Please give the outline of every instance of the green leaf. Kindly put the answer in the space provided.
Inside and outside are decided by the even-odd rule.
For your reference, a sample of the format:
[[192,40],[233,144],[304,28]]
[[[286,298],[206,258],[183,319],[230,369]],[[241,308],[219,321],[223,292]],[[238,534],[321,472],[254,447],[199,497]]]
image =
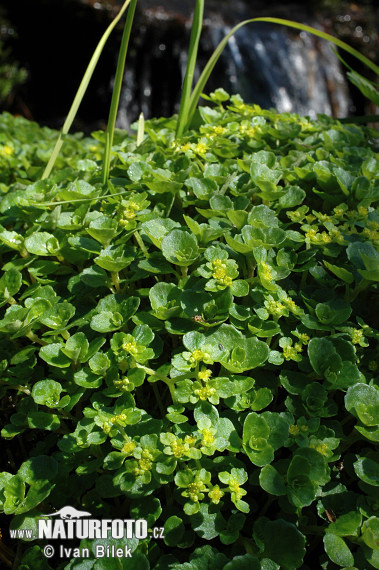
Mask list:
[[118,246],[110,245],[100,251],[99,257],[94,258],[94,262],[99,266],[105,270],[113,272],[117,272],[121,271],[130,265],[135,258],[135,251],[131,248],[123,246]]
[[351,305],[343,299],[334,299],[323,303],[318,303],[315,310],[317,317],[322,324],[329,325],[338,325],[343,323],[348,320],[351,314],[352,310]]
[[84,333],[82,332],[77,332],[67,340],[65,346],[61,350],[61,352],[71,359],[75,363],[82,362],[86,362],[88,353],[89,343]]
[[335,522],[332,523],[327,527],[326,532],[335,534],[339,536],[358,536],[362,522],[362,515],[358,512],[353,511],[348,513],[340,515]]
[[54,408],[58,405],[62,388],[61,384],[53,380],[48,379],[39,381],[34,385],[31,394],[33,399],[37,404],[44,405],[50,408]]
[[339,536],[329,533],[324,536],[323,540],[326,553],[332,561],[339,566],[349,567],[354,565],[354,558],[350,550],[343,539]]
[[260,553],[260,557],[265,557],[279,564],[280,568],[284,570],[294,570],[301,567],[306,550],[305,547],[305,536],[297,529],[295,525],[280,518],[274,521],[271,521],[265,517],[260,517],[254,524],[253,536],[258,543],[262,545],[263,552]]
[[183,230],[173,229],[168,234],[163,237],[161,245],[162,252],[167,261],[183,267],[191,265],[199,257],[199,250],[196,239],[193,235]]
[[377,487],[379,486],[379,463],[367,457],[359,457],[353,465],[355,473],[361,480],[370,485]]
[[65,355],[63,351],[62,352],[63,345],[59,343],[53,343],[42,347],[39,352],[40,358],[52,366],[62,368],[68,367],[71,363],[71,359]]
[[366,426],[370,426],[377,427],[379,424],[379,390],[373,386],[369,386],[366,384],[358,383],[349,388],[345,397],[345,406],[347,410],[353,414]]
[[283,478],[275,468],[271,465],[265,465],[261,470],[259,477],[259,482],[262,488],[267,492],[273,495],[279,496],[286,495],[286,488],[285,483]]
[[182,541],[185,531],[185,527],[182,520],[178,516],[173,515],[166,520],[164,527],[164,541],[166,545],[172,547],[178,545]]
[[46,232],[35,232],[25,239],[24,243],[26,250],[30,253],[41,256],[48,255],[54,255],[58,252],[59,248],[59,244],[57,239],[53,235]]
[[96,218],[92,220],[86,230],[88,234],[103,245],[107,246],[111,241],[118,233],[117,225],[117,221],[105,215],[101,215]]
[[373,516],[364,521],[362,528],[362,538],[364,542],[368,547],[373,549],[377,551],[379,550],[379,517]]

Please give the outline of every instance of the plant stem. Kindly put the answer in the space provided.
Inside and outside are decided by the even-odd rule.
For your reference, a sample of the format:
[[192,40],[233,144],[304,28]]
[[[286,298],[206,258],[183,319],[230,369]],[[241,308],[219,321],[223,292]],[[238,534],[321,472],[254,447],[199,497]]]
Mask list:
[[200,37],[202,27],[204,7],[204,0],[197,0],[193,18],[187,64],[185,76],[183,84],[176,131],[176,139],[182,136],[185,126],[188,126],[189,120],[188,114],[192,87],[195,68]]
[[119,13],[109,26],[103,35],[94,53],[83,77],[67,117],[57,140],[51,156],[45,169],[42,176],[42,179],[47,178],[50,174],[63,144],[63,138],[68,132],[74,120],[96,66],[106,42],[109,36],[120,19],[129,4],[130,0],[126,0]]
[[115,126],[122,84],[124,72],[125,62],[129,41],[137,0],[131,0],[127,15],[126,22],[124,28],[118,60],[112,96],[106,135],[106,142],[103,161],[103,174],[102,179],[104,185],[109,178],[110,162]]
[[144,254],[147,259],[149,257],[149,253],[141,237],[141,236],[137,229],[134,233],[134,236],[137,243],[141,250]]

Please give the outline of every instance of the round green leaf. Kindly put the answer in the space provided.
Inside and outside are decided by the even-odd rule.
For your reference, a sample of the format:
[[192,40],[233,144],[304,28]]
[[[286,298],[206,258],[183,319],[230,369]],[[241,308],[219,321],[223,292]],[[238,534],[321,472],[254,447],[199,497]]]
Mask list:
[[164,257],[170,262],[176,265],[183,266],[189,266],[199,257],[199,250],[196,239],[193,235],[183,230],[173,229],[162,239],[161,247]]
[[331,534],[326,534],[323,539],[325,550],[330,559],[336,564],[342,567],[350,566],[354,566],[354,558],[350,550],[343,539],[337,535]]
[[33,386],[32,393],[32,397],[37,404],[44,405],[51,408],[57,407],[59,401],[62,388],[61,384],[53,380],[48,379],[39,381]]

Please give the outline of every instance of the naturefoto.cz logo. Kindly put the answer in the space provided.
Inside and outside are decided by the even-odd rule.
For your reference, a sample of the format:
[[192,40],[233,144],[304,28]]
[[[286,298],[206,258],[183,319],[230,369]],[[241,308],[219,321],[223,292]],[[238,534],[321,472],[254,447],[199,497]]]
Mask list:
[[[146,520],[142,519],[99,519],[91,518],[91,513],[84,511],[80,511],[70,506],[66,506],[56,512],[44,515],[38,520],[38,538],[43,539],[71,539],[75,538],[82,539],[105,539],[111,537],[115,539],[128,538],[144,539],[148,537],[148,525]],[[53,518],[43,518],[45,517],[55,517]]]
[[[32,529],[20,529],[10,530],[10,538],[29,539],[66,540],[73,539],[130,539],[134,538],[139,540],[147,538],[149,534],[155,539],[164,538],[163,528],[155,527],[149,530],[147,521],[143,519],[99,519],[91,518],[91,512],[77,510],[71,506],[65,506],[56,512],[39,516],[37,528],[37,537]],[[47,558],[52,558],[55,554],[62,558],[90,558],[90,552],[88,548],[65,548],[62,544],[58,548],[49,544],[44,547],[43,552]],[[108,545],[96,544],[95,558],[132,557],[132,550],[128,545],[119,548],[114,545]]]
[[66,506],[54,513],[40,515],[38,522],[37,534],[31,529],[16,529],[10,530],[10,536],[13,540],[17,538],[24,539],[71,539],[75,538],[84,539],[98,539],[111,537],[117,539],[124,538],[131,539],[129,538],[145,539],[150,534],[155,539],[164,538],[163,531],[163,527],[153,527],[150,531],[146,519],[98,519],[90,518],[92,513],[85,511],[81,511],[70,506]]

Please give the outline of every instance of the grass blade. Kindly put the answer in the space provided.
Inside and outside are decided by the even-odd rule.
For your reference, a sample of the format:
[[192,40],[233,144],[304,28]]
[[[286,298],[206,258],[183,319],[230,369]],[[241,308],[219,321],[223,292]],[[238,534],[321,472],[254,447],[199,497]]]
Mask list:
[[176,131],[176,138],[180,137],[183,133],[185,126],[189,123],[188,118],[188,114],[195,67],[196,63],[199,42],[202,29],[204,6],[204,0],[197,0],[193,20],[191,32],[189,50],[186,71],[182,91]]
[[81,82],[69,112],[57,140],[51,156],[45,169],[42,176],[42,179],[47,178],[50,174],[55,163],[57,157],[63,144],[63,138],[68,132],[74,120],[96,66],[105,45],[111,33],[121,18],[131,0],[126,0],[123,5],[118,14],[107,28],[95,50]]
[[125,62],[129,41],[133,21],[137,0],[131,0],[124,28],[118,59],[111,102],[106,135],[106,141],[103,162],[103,183],[105,184],[109,176],[110,163],[115,127],[124,72]]
[[188,128],[196,109],[199,99],[207,81],[222,52],[231,36],[235,34],[240,28],[247,24],[255,22],[265,22],[283,25],[308,32],[321,38],[331,42],[352,55],[358,59],[375,73],[379,76],[379,67],[366,57],[356,50],[341,40],[331,35],[312,27],[289,20],[267,17],[261,17],[243,21],[236,25],[221,41],[216,48],[206,65],[192,93],[186,115],[186,120],[182,132]]
[[141,112],[139,116],[138,123],[137,137],[136,144],[138,146],[143,142],[144,136],[144,116],[142,112]]

